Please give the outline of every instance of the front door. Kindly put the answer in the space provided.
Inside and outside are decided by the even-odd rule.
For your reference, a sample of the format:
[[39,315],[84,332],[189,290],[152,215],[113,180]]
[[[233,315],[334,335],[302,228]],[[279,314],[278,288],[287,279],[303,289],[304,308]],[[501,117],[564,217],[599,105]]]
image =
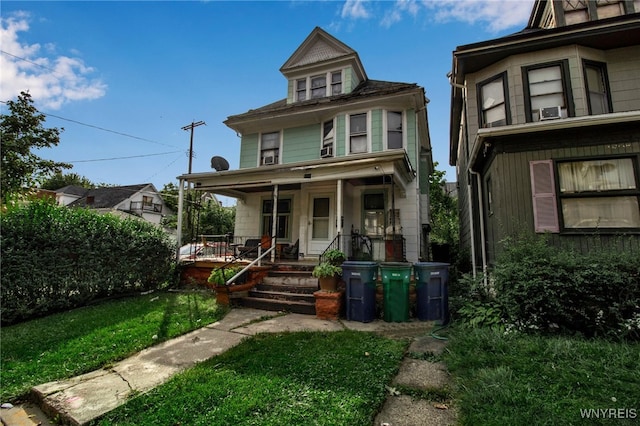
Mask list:
[[320,255],[328,246],[334,237],[334,214],[333,197],[327,194],[323,195],[312,195],[310,201],[310,211],[309,215],[311,222],[309,229],[308,248],[309,255]]

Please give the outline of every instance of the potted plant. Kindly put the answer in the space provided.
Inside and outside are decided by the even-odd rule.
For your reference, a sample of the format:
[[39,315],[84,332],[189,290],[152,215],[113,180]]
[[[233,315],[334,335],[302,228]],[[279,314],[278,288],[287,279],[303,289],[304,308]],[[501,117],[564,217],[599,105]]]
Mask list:
[[323,254],[324,261],[329,263],[335,266],[340,266],[346,259],[346,254],[340,250],[336,249],[332,249]]
[[312,271],[312,276],[318,278],[319,284],[321,290],[330,291],[337,291],[338,276],[342,273],[342,268],[327,261],[318,264]]

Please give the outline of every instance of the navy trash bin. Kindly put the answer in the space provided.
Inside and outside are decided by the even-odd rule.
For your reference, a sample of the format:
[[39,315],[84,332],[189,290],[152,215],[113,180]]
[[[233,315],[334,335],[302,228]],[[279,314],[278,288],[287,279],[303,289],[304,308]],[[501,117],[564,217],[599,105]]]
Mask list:
[[378,267],[377,262],[365,261],[346,261],[342,263],[342,275],[346,285],[346,314],[347,320],[363,322],[370,322],[374,320],[376,316],[376,286]]
[[448,286],[449,264],[436,262],[419,262],[414,264],[414,270],[416,282],[417,312],[417,316],[419,320],[427,321],[440,321],[442,325],[448,323],[449,319],[448,302]]

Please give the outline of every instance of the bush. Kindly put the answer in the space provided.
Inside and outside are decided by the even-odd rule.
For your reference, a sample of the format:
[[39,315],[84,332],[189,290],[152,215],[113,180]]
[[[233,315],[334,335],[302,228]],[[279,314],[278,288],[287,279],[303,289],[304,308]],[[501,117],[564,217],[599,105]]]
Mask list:
[[174,246],[163,231],[150,223],[133,219],[122,220],[112,215],[102,215],[90,210],[61,207],[46,201],[35,201],[26,205],[9,208],[1,214],[0,246],[2,254],[1,297],[0,320],[4,323],[12,323],[32,317],[83,305],[95,299],[135,291],[143,291],[162,287],[171,275],[174,257]]
[[497,299],[504,310],[507,322],[519,329],[538,330],[544,332],[559,331],[569,333],[578,333],[588,336],[640,338],[640,265],[637,254],[604,248],[597,249],[585,255],[566,248],[560,249],[548,245],[544,236],[505,241],[503,254],[499,257],[493,275]]

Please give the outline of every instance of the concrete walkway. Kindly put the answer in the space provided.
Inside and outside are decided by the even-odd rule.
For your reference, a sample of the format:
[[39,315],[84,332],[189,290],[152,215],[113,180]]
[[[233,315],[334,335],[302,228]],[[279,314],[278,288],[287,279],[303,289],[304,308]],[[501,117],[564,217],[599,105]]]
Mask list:
[[[439,354],[445,343],[428,336],[434,323],[426,322],[388,323],[380,321],[365,323],[344,320],[334,321],[321,320],[312,316],[296,314],[283,314],[255,309],[235,308],[220,321],[179,337],[144,350],[133,356],[106,368],[66,380],[47,383],[34,387],[31,392],[39,401],[39,405],[46,417],[33,405],[0,410],[0,417],[5,426],[51,425],[47,418],[59,418],[58,423],[83,425],[125,403],[132,395],[145,392],[165,382],[177,373],[207,359],[220,354],[238,344],[245,338],[259,333],[291,331],[337,331],[347,329],[376,332],[391,338],[409,338],[413,340],[407,354]],[[429,390],[448,387],[448,374],[442,364],[428,361],[419,356],[408,356],[403,362],[398,375],[390,388],[390,394],[382,410],[376,418],[374,425],[444,425],[455,424],[454,411],[445,405],[395,394],[393,386],[412,388],[419,390]]]

